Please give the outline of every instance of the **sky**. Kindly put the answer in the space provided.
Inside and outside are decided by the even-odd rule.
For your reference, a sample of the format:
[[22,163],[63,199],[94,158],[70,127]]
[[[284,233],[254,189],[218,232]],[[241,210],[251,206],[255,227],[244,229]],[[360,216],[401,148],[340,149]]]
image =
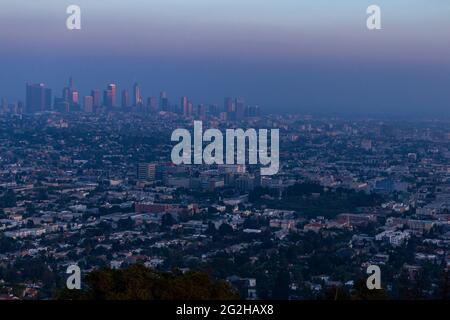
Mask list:
[[[157,96],[161,90],[167,91],[172,101],[178,104],[180,96],[187,96],[195,103],[223,103],[224,96],[244,96],[249,104],[257,104],[267,111],[373,114],[381,113],[450,115],[450,1],[443,0],[154,0],[0,0],[0,96],[12,101],[24,98],[26,82],[45,82],[58,97],[71,75],[82,95],[87,95],[92,88],[105,88],[108,83],[115,82],[120,90],[130,89],[135,81],[140,83],[144,97]],[[382,29],[370,31],[366,28],[367,7],[373,4],[381,6]],[[73,3],[81,7],[81,30],[67,30],[66,25],[66,8]]]

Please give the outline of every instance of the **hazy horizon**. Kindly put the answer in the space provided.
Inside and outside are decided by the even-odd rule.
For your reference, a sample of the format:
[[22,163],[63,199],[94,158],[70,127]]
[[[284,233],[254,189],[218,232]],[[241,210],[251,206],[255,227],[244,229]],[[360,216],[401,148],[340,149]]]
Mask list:
[[[223,103],[224,96],[243,96],[251,104],[259,105],[268,112],[279,111],[346,113],[381,113],[450,115],[450,2],[442,0],[369,0],[350,0],[342,4],[329,0],[302,1],[296,0],[271,1],[264,3],[254,0],[236,1],[177,0],[127,1],[61,1],[43,0],[38,3],[24,0],[3,1],[0,10],[0,58],[2,69],[0,76],[0,97],[6,97],[9,101],[24,100],[25,82],[43,82],[53,89],[53,96],[60,96],[69,76],[73,77],[81,96],[89,94],[92,88],[104,89],[109,82],[117,83],[119,92],[123,89],[130,89],[135,81],[139,82],[144,96],[157,96],[161,90],[167,91],[173,103],[178,103],[180,96],[188,96],[196,103]],[[69,31],[65,28],[66,9],[71,3],[81,6],[82,29]],[[366,8],[373,3],[382,8],[382,30],[370,31],[366,28]]]

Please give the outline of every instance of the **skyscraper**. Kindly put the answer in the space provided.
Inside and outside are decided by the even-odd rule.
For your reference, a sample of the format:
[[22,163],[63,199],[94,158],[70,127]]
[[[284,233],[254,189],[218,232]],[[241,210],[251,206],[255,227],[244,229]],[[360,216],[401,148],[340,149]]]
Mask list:
[[183,116],[188,117],[190,116],[189,109],[189,102],[188,97],[184,96],[181,99],[180,105],[181,111],[183,114]]
[[147,100],[147,106],[148,112],[157,112],[158,110],[158,102],[157,97],[149,97]]
[[124,90],[122,91],[121,100],[121,104],[122,108],[126,109],[127,108],[130,106],[129,95],[128,90]]
[[5,113],[9,112],[8,111],[8,104],[7,99],[3,97],[1,100],[1,103],[0,112]]
[[45,88],[45,84],[41,83],[39,84],[26,84],[26,112],[31,113],[47,110],[51,110],[51,89]]
[[224,100],[224,112],[230,113],[235,111],[235,99],[234,99],[230,97],[226,97]]
[[148,97],[147,100],[147,108],[146,112],[158,112],[158,98],[156,97]]
[[117,88],[116,84],[109,84],[108,87],[108,91],[110,91],[111,99],[111,107],[116,107],[117,105],[116,101],[117,97]]
[[160,94],[160,109],[164,111],[169,111],[169,104],[167,94],[166,92],[162,91]]
[[73,79],[71,76],[69,79],[69,83],[67,87],[63,88],[62,97],[63,101],[68,102],[71,107],[77,107],[79,104],[79,95],[78,91],[74,88],[74,84]]
[[71,96],[70,92],[70,88],[68,87],[64,87],[63,90],[62,95],[62,99],[67,102],[71,101],[70,100],[70,96]]
[[235,99],[234,99],[230,97],[226,97],[224,101],[224,112],[226,112],[227,116],[227,120],[234,120],[235,118],[236,107],[235,103]]
[[190,101],[189,100],[188,105],[187,116],[190,117],[194,114],[194,106],[192,102]]
[[78,105],[79,103],[79,95],[78,91],[74,90],[71,93],[71,100],[70,102],[74,105]]
[[135,83],[133,87],[133,106],[137,107],[142,106],[142,97],[139,85],[137,84],[139,83]]
[[116,85],[114,84],[109,84],[103,94],[103,103],[106,107],[113,108],[116,106]]
[[211,115],[217,116],[220,113],[219,106],[215,104],[211,104],[210,106],[209,104],[208,113]]
[[110,108],[114,105],[113,104],[112,91],[107,89],[108,90],[104,90],[103,95],[103,105]]
[[236,98],[235,103],[235,116],[236,120],[242,120],[245,116],[245,102],[244,98]]
[[196,114],[199,120],[205,120],[207,115],[207,109],[204,104],[199,104],[197,108]]
[[93,97],[91,96],[85,96],[83,100],[83,107],[84,111],[88,113],[92,113],[93,111]]
[[93,98],[93,107],[96,108],[100,107],[102,103],[101,102],[101,93],[99,89],[95,89],[91,91],[91,95]]
[[56,111],[64,113],[69,112],[70,112],[70,105],[68,101],[64,100],[64,98],[55,98],[53,107]]
[[259,106],[248,106],[246,107],[246,111],[245,113],[247,117],[256,117],[260,116],[260,111]]

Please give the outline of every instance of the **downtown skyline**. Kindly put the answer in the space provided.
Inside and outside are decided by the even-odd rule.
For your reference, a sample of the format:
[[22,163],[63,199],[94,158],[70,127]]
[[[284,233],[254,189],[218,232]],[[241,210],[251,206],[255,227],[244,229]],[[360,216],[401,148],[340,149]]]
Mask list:
[[186,95],[180,98],[170,97],[166,91],[160,91],[158,96],[154,95],[143,95],[139,83],[135,82],[130,90],[126,88],[118,88],[117,83],[109,83],[101,89],[97,87],[91,89],[89,93],[83,94],[79,91],[73,78],[69,77],[67,84],[60,93],[54,91],[44,83],[26,83],[25,95],[24,100],[12,101],[2,98],[0,102],[0,109],[1,113],[22,114],[31,114],[39,112],[54,111],[65,113],[74,112],[96,113],[117,112],[157,113],[161,111],[181,115],[186,118],[206,119],[212,117],[216,117],[221,120],[226,121],[245,120],[243,119],[260,116],[260,106],[248,104],[244,97],[225,97],[222,103],[206,104],[193,100]]
[[3,3],[0,15],[4,32],[0,32],[2,71],[0,75],[0,95],[10,101],[19,100],[23,97],[23,83],[44,82],[56,92],[61,90],[69,74],[78,80],[78,87],[83,96],[100,83],[116,83],[119,88],[128,87],[135,82],[139,82],[143,91],[156,95],[155,89],[162,88],[176,97],[187,96],[207,104],[217,103],[217,97],[243,96],[270,111],[285,112],[364,113],[397,113],[401,115],[428,113],[435,116],[448,116],[450,103],[450,41],[448,36],[450,5],[444,1],[433,1],[433,7],[426,1],[375,1],[382,9],[382,30],[370,31],[365,28],[366,8],[374,1],[349,1],[341,5],[328,1],[285,1],[281,4],[267,3],[263,5],[251,0],[240,3],[233,1],[219,1],[213,6],[202,0],[188,1],[152,1],[143,5],[134,0],[125,4],[115,1],[93,3],[82,0],[77,2],[82,11],[82,29],[69,31],[65,27],[67,1],[58,2],[42,1],[37,5],[21,1]]

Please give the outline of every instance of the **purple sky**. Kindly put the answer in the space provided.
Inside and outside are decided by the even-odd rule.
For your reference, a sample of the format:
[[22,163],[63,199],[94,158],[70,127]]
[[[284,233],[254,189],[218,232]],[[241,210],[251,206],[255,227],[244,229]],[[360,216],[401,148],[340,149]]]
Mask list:
[[[88,0],[65,1],[45,0],[36,1],[18,0],[6,0],[0,6],[0,95],[12,100],[23,99],[25,82],[46,82],[58,96],[69,75],[73,76],[77,87],[84,96],[92,88],[104,88],[108,82],[116,82],[120,88],[131,88],[133,81],[141,83],[144,96],[157,95],[160,90],[166,90],[175,103],[182,94],[191,97],[195,103],[222,103],[224,96],[245,96],[250,104],[258,104],[267,109],[305,112],[309,111],[370,113],[391,112],[402,114],[427,112],[437,115],[450,115],[450,40],[450,0],[350,0],[345,2],[326,0],[303,1],[297,0],[266,1],[248,0],[152,0],[148,1]],[[78,4],[82,11],[82,30],[70,31],[65,28],[66,8],[70,4]],[[371,4],[378,4],[382,9],[382,30],[370,31],[366,29],[366,7]]]

